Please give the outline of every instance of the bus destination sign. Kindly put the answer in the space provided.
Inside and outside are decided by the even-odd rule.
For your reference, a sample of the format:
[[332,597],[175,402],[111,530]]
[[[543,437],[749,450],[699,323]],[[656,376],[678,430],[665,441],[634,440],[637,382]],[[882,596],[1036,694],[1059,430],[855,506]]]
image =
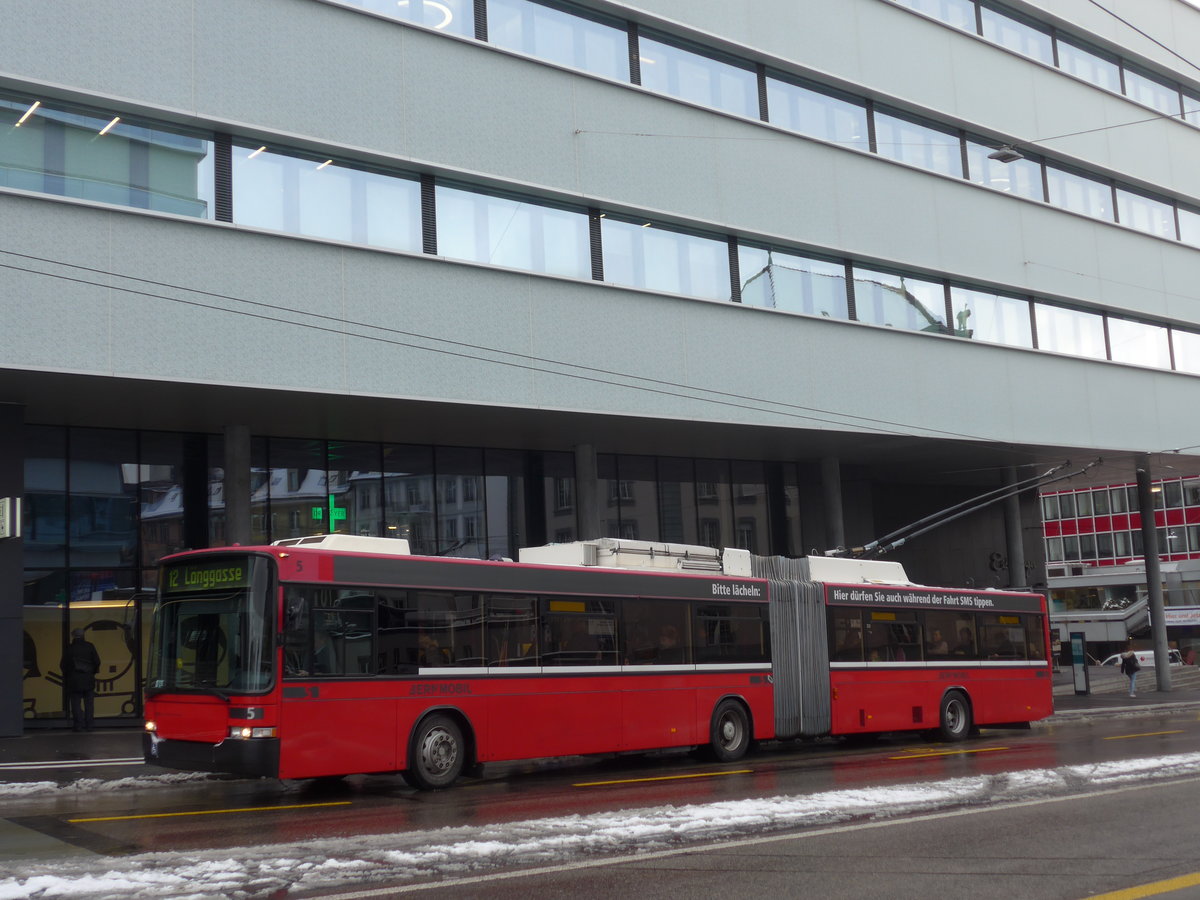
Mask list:
[[958,591],[947,589],[912,589],[893,586],[864,586],[826,585],[826,602],[831,605],[986,611],[1041,612],[1041,595],[1019,594],[996,591]]
[[161,592],[165,594],[218,590],[241,589],[249,587],[252,568],[249,558],[231,559],[224,559],[165,566]]

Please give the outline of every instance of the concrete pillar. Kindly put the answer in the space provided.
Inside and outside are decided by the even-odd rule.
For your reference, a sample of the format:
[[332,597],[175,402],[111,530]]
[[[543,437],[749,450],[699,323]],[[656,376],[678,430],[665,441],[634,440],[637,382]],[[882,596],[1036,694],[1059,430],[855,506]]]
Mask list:
[[23,730],[23,661],[24,608],[23,553],[19,507],[23,504],[24,480],[23,406],[12,404],[0,404],[0,498],[7,498],[9,510],[7,524],[14,534],[0,540],[0,737],[20,736]]
[[842,495],[842,485],[840,471],[840,460],[836,457],[823,457],[820,462],[820,470],[825,516],[826,550],[846,546]]
[[[1009,588],[1027,587],[1022,524],[1019,493],[1014,492],[1004,501],[1004,519],[1006,535],[1009,581]],[[1019,481],[1016,468],[1010,466],[1004,471],[1004,484],[1012,489]]]
[[602,537],[600,512],[598,504],[598,467],[595,446],[582,443],[574,448],[575,466],[575,482],[578,523],[578,536],[580,540],[590,540]]
[[244,425],[227,425],[224,431],[224,481],[223,488],[225,507],[225,539],[227,545],[250,543],[250,468],[251,444],[249,427]]
[[1162,587],[1162,578],[1155,520],[1149,455],[1140,454],[1137,459],[1137,485],[1147,584],[1158,691],[1170,692],[1172,688]]

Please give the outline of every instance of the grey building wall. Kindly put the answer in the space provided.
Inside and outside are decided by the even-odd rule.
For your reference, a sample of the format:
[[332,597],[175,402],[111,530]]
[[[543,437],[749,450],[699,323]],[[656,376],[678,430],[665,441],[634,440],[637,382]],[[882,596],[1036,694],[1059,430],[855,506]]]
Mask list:
[[[510,428],[487,433],[492,445],[588,441],[600,452],[636,452],[637,428],[607,429],[612,420],[745,427],[721,446],[660,435],[654,452],[706,451],[794,461],[877,445],[875,434],[900,430],[925,446],[952,440],[1017,448],[1030,458],[1079,449],[1107,454],[1192,445],[1195,434],[1178,410],[1194,408],[1200,380],[1186,375],[448,261],[0,190],[0,247],[37,259],[42,274],[5,270],[0,286],[0,366],[30,379],[66,373],[114,380],[103,414],[115,425],[219,431],[233,421],[264,431],[268,402],[184,407],[180,385],[281,392],[311,400],[271,430],[390,441],[432,434],[421,411],[450,408],[570,416],[588,433],[546,435]],[[312,149],[713,230],[1185,325],[1200,326],[1195,248],[837,146],[520,56],[474,41],[423,31],[320,0],[149,0],[39,4],[0,0],[0,84],[291,147]],[[635,5],[596,0],[593,6],[790,73],[807,75],[986,136],[1019,142],[1168,195],[1200,202],[1200,130],[1168,119],[1106,129],[1147,117],[1147,108],[883,0],[719,2],[715,0],[645,0]],[[1196,72],[1084,0],[1012,3],[1111,48],[1126,46],[1194,85]],[[1200,14],[1173,0],[1120,0],[1111,5],[1185,51],[1200,34]],[[876,537],[869,475],[848,468],[850,539]],[[35,413],[38,421],[95,421],[96,393],[58,398]],[[393,416],[328,414],[337,402],[362,397],[407,401]],[[117,385],[158,386],[154,402],[120,403]],[[547,360],[623,374],[590,382]],[[687,392],[647,391],[647,384],[687,385]]]

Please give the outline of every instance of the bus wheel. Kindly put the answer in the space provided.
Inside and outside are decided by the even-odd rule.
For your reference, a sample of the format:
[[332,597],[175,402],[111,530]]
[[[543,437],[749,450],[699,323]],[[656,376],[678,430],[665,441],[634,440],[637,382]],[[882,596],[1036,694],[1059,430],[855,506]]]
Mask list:
[[958,691],[950,691],[943,697],[940,708],[939,723],[939,733],[943,740],[954,742],[964,740],[970,731],[972,717],[969,703],[965,695]]
[[738,701],[727,699],[718,704],[714,711],[710,727],[710,755],[720,762],[731,762],[742,758],[748,750],[750,742],[750,733],[749,720],[744,707]]
[[457,779],[464,765],[465,747],[461,730],[451,718],[441,715],[433,715],[422,721],[414,733],[408,767],[404,779],[415,787],[431,790],[448,787]]

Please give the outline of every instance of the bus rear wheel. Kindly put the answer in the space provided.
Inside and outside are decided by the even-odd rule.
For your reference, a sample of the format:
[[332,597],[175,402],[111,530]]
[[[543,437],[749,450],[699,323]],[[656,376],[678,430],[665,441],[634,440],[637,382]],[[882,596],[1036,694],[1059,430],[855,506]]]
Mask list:
[[971,708],[966,696],[961,691],[949,691],[942,699],[940,707],[939,720],[939,734],[944,741],[955,742],[964,740],[970,732],[972,721]]
[[719,703],[715,709],[711,720],[709,754],[718,762],[731,762],[741,759],[746,753],[749,747],[751,738],[749,719],[744,706],[735,700],[727,699]]
[[453,719],[443,715],[433,715],[422,721],[413,734],[408,768],[404,774],[406,781],[418,788],[432,790],[448,787],[457,779],[463,768],[465,759],[465,746],[461,729]]

